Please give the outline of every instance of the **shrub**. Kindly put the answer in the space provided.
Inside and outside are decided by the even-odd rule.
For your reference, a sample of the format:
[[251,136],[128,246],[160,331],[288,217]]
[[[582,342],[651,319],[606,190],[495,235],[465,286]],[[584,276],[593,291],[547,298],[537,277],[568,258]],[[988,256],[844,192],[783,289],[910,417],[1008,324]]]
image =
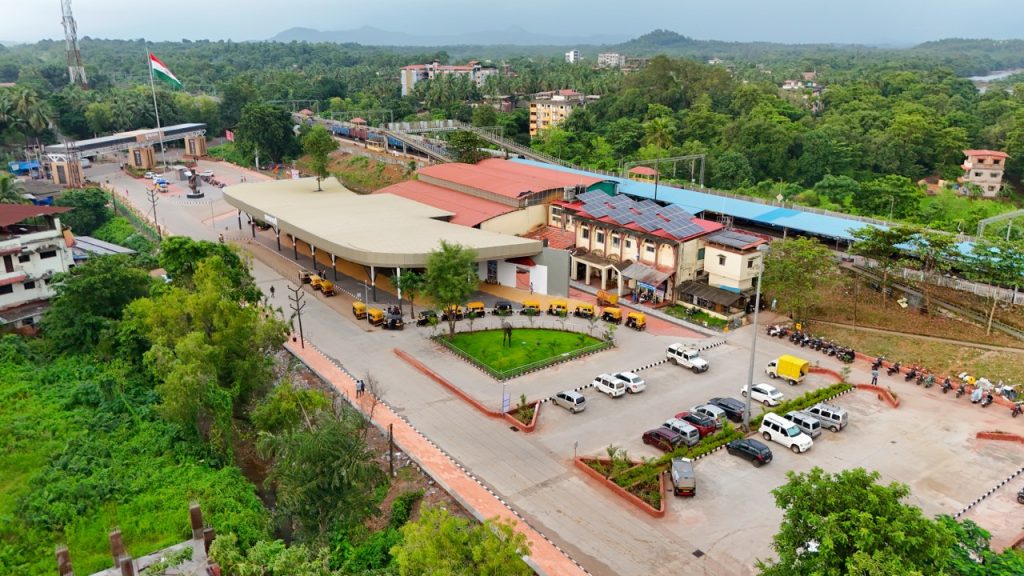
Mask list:
[[397,529],[402,527],[410,519],[414,505],[424,496],[424,490],[418,490],[405,492],[398,496],[392,504],[389,525],[393,528]]
[[778,406],[772,408],[751,420],[751,425],[752,429],[759,427],[765,413],[773,413],[782,414],[796,410],[802,410],[853,388],[853,386],[844,382],[840,382],[827,387],[816,390],[810,391],[796,398],[785,401]]

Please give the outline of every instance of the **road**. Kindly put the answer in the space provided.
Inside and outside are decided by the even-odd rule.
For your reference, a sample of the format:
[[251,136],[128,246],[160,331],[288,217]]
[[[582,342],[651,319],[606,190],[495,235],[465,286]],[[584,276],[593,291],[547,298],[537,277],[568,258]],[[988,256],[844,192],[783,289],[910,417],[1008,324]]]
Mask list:
[[[855,465],[881,469],[885,478],[909,483],[923,504],[933,493],[941,494],[941,506],[928,506],[927,512],[956,510],[985,491],[982,486],[1020,461],[1019,447],[980,450],[967,444],[966,434],[978,426],[1020,427],[1005,414],[976,410],[962,401],[954,408],[971,414],[933,426],[922,426],[938,408],[935,391],[888,380],[908,405],[921,401],[923,411],[889,411],[884,426],[860,426],[825,440],[806,455],[792,455],[779,448],[777,462],[756,472],[720,452],[698,463],[702,495],[691,502],[669,501],[669,514],[659,521],[644,514],[572,468],[573,455],[600,455],[609,444],[623,446],[634,456],[657,454],[639,442],[639,434],[676,412],[714,396],[736,396],[746,377],[751,327],[730,332],[727,343],[705,352],[713,368],[700,376],[666,364],[640,373],[650,384],[645,393],[612,400],[587,390],[588,410],[575,416],[545,404],[537,432],[528,435],[510,430],[507,423],[483,415],[401,361],[392,352],[399,347],[438,372],[482,402],[497,407],[503,386],[449,355],[427,338],[427,328],[392,332],[371,329],[345,313],[343,298],[328,299],[307,291],[303,326],[306,338],[356,375],[373,375],[382,385],[381,395],[409,421],[505,499],[534,526],[595,575],[753,574],[755,559],[771,557],[770,540],[782,515],[774,507],[769,491],[783,482],[787,467],[803,469],[814,463],[832,471]],[[534,399],[588,383],[598,373],[632,369],[663,359],[666,345],[681,338],[622,330],[617,333],[618,348],[507,382],[506,387],[515,399],[521,392]],[[250,240],[249,229],[239,230],[234,213],[214,190],[205,203],[176,200],[173,189],[158,205],[159,221],[173,233],[212,240],[222,233],[245,248]],[[298,267],[288,253],[251,245],[260,258],[253,260],[253,276],[266,293],[274,285],[273,306],[287,309],[285,284],[294,284]],[[909,458],[918,442],[923,447],[954,425],[957,440],[951,449],[922,451],[936,458],[926,465],[927,475],[914,467],[922,460]],[[127,190],[128,200],[146,212],[145,184],[116,173],[106,171],[115,190]],[[769,359],[794,350],[787,341],[764,337],[758,339],[757,372]],[[853,417],[870,420],[883,411],[870,394],[851,394]],[[223,164],[201,162],[202,169],[212,168],[222,180],[237,182],[243,171]],[[950,480],[952,476],[976,478],[970,485],[960,483],[921,494],[917,488]],[[963,459],[948,475],[944,467],[966,446],[982,455]],[[803,349],[799,353],[828,367],[840,368],[834,360]],[[867,382],[869,366],[858,364],[853,369],[853,381]],[[827,382],[814,378],[799,389],[783,388],[790,395]],[[886,442],[893,434],[904,441],[905,450],[893,450]],[[841,444],[852,452],[840,454],[835,446]],[[984,469],[985,474],[973,475],[971,469]],[[952,396],[939,398],[950,406]],[[97,174],[110,167],[96,166]]]

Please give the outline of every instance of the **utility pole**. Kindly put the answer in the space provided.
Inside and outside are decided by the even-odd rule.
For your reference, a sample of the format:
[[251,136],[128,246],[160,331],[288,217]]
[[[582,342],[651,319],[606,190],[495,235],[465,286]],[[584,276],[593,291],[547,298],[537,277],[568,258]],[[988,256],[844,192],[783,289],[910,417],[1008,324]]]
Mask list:
[[301,317],[301,313],[305,306],[304,297],[305,293],[300,285],[294,288],[289,285],[288,288],[292,293],[288,298],[290,302],[290,307],[293,312],[293,317],[297,318],[299,330],[300,345],[304,350],[304,337]]
[[162,231],[157,217],[156,206],[159,198],[157,190],[155,187],[147,191],[147,198],[150,202],[153,219],[158,235],[158,243],[162,238]]

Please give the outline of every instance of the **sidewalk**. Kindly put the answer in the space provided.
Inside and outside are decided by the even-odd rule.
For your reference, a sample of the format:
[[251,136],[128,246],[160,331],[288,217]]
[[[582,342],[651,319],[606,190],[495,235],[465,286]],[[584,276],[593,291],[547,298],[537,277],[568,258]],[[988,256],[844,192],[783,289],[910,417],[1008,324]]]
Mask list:
[[374,406],[375,400],[366,396],[356,400],[354,378],[336,365],[309,343],[304,348],[287,341],[286,348],[315,373],[331,385],[355,407],[372,419],[373,423],[383,430],[393,426],[394,442],[415,462],[479,520],[497,518],[514,523],[514,529],[526,536],[530,549],[528,564],[541,575],[558,576],[584,575],[588,573],[553,543],[526,523],[525,519],[507,505],[466,470],[382,401]]

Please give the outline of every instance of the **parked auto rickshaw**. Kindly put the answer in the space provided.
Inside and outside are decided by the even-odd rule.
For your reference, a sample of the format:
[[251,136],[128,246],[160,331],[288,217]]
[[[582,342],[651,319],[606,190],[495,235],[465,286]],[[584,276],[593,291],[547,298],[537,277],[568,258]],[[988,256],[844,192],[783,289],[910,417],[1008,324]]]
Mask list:
[[573,313],[575,317],[586,318],[593,318],[595,311],[593,305],[588,303],[577,305]]
[[454,316],[455,320],[462,320],[465,315],[462,306],[456,305],[443,309],[442,313],[441,320],[446,322],[450,320],[450,316]]
[[427,326],[436,325],[438,321],[437,315],[434,310],[422,310],[419,314],[415,324],[418,326]]
[[523,306],[520,311],[521,315],[535,316],[541,314],[540,302],[535,300],[527,300],[523,302]]
[[330,281],[325,279],[321,281],[320,289],[324,296],[330,297],[336,295],[334,284]]
[[477,318],[485,316],[486,312],[484,303],[479,301],[466,303],[465,310],[465,316],[468,318]]
[[547,311],[547,315],[559,316],[563,316],[567,315],[568,311],[568,306],[566,300],[556,300],[551,302]]
[[597,301],[598,305],[603,306],[615,306],[618,301],[618,295],[614,294],[602,290],[597,292]]
[[323,279],[318,275],[315,274],[310,276],[310,285],[314,290],[318,291],[322,289]]
[[367,308],[366,304],[360,301],[355,301],[352,305],[352,312],[356,319],[365,319],[367,314]]
[[512,303],[507,301],[498,301],[493,310],[493,314],[499,316],[508,316],[514,314]]
[[643,331],[646,327],[646,314],[639,312],[629,312],[626,321],[625,325],[638,331]]
[[313,273],[307,270],[303,270],[299,272],[300,282],[306,284],[310,284]]
[[386,330],[404,330],[404,321],[401,313],[398,307],[389,307],[385,321],[382,325],[382,328]]
[[622,319],[622,312],[620,308],[616,307],[608,307],[604,309],[601,318],[606,321],[617,324],[621,323]]
[[386,315],[384,311],[378,308],[368,308],[366,314],[370,324],[374,326],[380,326],[385,323],[386,319]]

